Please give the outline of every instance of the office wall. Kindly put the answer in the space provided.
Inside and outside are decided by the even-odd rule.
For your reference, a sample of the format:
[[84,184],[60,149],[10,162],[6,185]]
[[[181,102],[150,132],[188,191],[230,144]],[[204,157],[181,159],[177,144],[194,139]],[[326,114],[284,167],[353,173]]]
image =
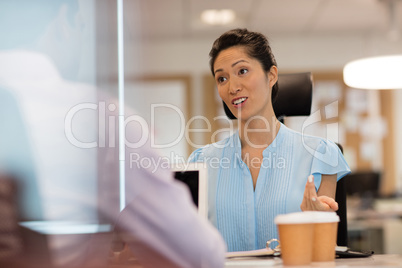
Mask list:
[[[390,41],[381,35],[341,35],[294,35],[290,36],[282,35],[270,35],[266,32],[277,60],[280,72],[310,71],[323,72],[333,72],[338,73],[342,72],[343,67],[348,61],[364,57],[388,54],[402,53],[402,40]],[[209,74],[208,53],[215,37],[151,40],[143,40],[139,42],[126,42],[125,47],[126,62],[136,63],[126,65],[126,75],[142,76],[151,75],[168,75],[187,74],[191,76],[193,93],[190,116],[207,114],[205,103],[206,97],[203,88],[203,77]],[[394,100],[393,111],[394,137],[400,137],[402,133],[402,120],[398,120],[402,114],[400,104],[402,100],[402,93],[398,91],[393,91],[390,98]],[[402,145],[399,139],[394,139],[394,156],[395,163],[400,163],[402,156]],[[402,188],[402,169],[397,164],[393,167],[395,175],[396,188]],[[202,135],[194,136],[202,142]]]

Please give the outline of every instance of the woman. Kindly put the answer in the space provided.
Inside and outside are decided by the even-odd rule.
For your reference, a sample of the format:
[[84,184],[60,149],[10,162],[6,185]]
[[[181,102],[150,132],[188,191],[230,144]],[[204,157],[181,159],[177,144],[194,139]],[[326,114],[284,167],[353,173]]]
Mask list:
[[219,95],[238,120],[238,131],[228,138],[196,150],[190,157],[190,162],[208,162],[209,177],[209,218],[222,234],[228,246],[228,251],[238,251],[264,248],[267,240],[278,237],[274,219],[275,215],[303,210],[336,211],[338,206],[334,199],[337,181],[350,172],[349,168],[338,148],[334,143],[321,138],[303,135],[287,128],[276,119],[272,104],[278,90],[278,72],[277,65],[267,39],[262,34],[242,29],[235,29],[225,33],[215,41],[210,52],[210,67],[216,82]]

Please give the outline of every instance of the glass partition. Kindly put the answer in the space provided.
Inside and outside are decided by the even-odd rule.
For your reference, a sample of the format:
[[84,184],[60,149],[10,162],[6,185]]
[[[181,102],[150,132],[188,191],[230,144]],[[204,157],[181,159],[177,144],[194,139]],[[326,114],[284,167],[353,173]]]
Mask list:
[[[116,48],[115,13],[116,8],[110,9],[111,4],[116,5],[115,1],[75,0],[64,1],[44,0],[26,0],[22,1],[0,1],[0,33],[2,37],[0,43],[0,116],[1,120],[0,149],[0,172],[16,178],[20,221],[41,221],[45,220],[58,221],[98,221],[98,209],[103,187],[113,178],[118,178],[113,144],[105,141],[108,125],[106,113],[112,102],[111,97],[116,95],[116,89],[106,87],[105,78],[117,72],[114,57]],[[113,187],[108,189],[111,196],[118,194]],[[110,52],[104,56],[104,51]]]

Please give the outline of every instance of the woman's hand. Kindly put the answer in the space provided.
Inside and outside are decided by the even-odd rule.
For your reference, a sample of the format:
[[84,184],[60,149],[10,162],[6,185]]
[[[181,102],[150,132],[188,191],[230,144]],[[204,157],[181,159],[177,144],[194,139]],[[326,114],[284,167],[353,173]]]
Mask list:
[[308,178],[305,189],[302,203],[300,207],[303,211],[329,211],[333,212],[338,210],[338,205],[336,201],[332,198],[327,196],[321,195],[323,196],[317,196],[317,191],[316,193],[314,182],[314,178],[311,174]]

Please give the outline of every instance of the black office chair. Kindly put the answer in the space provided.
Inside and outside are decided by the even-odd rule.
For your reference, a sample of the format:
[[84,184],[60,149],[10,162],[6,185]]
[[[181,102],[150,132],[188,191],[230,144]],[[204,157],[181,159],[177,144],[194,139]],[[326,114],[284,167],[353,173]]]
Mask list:
[[[273,104],[273,108],[276,116],[282,123],[285,116],[306,116],[310,115],[311,111],[313,84],[313,78],[311,72],[307,72],[303,73],[279,74],[278,82],[279,88],[277,97]],[[339,207],[337,213],[340,218],[338,226],[337,246],[347,246],[347,220],[346,199],[345,178],[344,178],[337,182],[336,198]],[[225,103],[223,103],[226,115],[231,119],[237,119],[229,110]],[[338,144],[338,145],[342,152],[342,147]]]
[[[277,118],[282,122],[284,117],[289,116],[309,116],[311,112],[313,81],[312,75],[309,71],[304,73],[279,74],[278,81],[279,89],[277,97],[273,104],[274,111]],[[227,106],[223,102],[225,112],[227,116],[231,119],[236,119],[236,117],[232,114]]]
[[[337,184],[335,199],[337,201],[338,205],[337,215],[339,216],[340,220],[338,224],[338,228],[337,243],[338,246],[343,246],[347,247],[348,246],[348,242],[347,219],[347,184],[348,178],[346,175],[345,177],[338,181]],[[337,144],[342,153],[343,153],[343,147],[339,144]]]

